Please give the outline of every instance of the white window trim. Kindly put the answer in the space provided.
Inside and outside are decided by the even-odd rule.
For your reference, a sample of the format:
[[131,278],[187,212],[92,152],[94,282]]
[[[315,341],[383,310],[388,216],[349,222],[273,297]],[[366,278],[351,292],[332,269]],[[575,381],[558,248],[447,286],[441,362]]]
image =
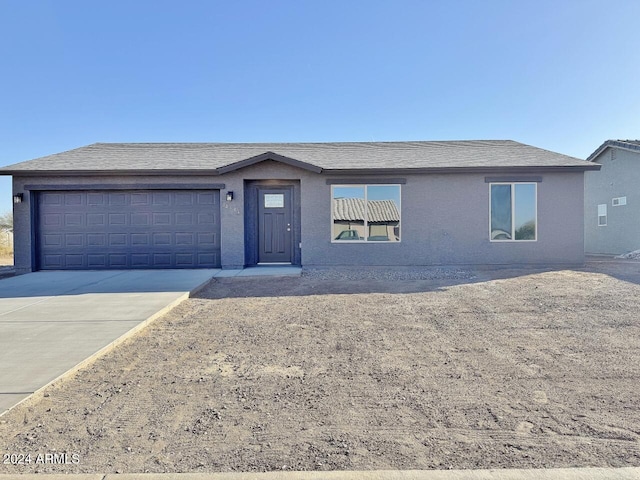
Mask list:
[[[538,222],[537,193],[537,188],[538,186],[536,182],[493,182],[489,184],[489,241],[492,243],[530,243],[538,241]],[[491,190],[493,185],[507,185],[511,186],[511,232],[512,238],[499,240],[491,238],[491,229],[492,209],[491,205],[492,195]],[[519,240],[515,239],[515,212],[516,192],[515,185],[534,185],[534,192],[535,238],[531,240]]]
[[[598,204],[597,209],[597,226],[600,227],[606,227],[608,222],[608,218],[607,205],[606,203],[604,204]],[[605,220],[603,224],[600,223],[600,217],[604,217]],[[604,214],[599,213],[602,210],[604,210]],[[603,207],[602,209],[599,207]]]
[[[627,198],[626,196],[622,196],[620,197],[616,197],[612,198],[612,206],[623,206],[627,205]],[[616,202],[617,200],[617,204]]]
[[[364,183],[362,184],[332,184],[331,187],[330,206],[331,212],[330,235],[330,239],[331,243],[336,244],[399,244],[402,242],[402,184],[379,184],[375,183],[369,184]],[[334,188],[351,188],[364,187],[364,195],[365,207],[367,201],[367,191],[369,186],[389,186],[398,187],[400,192],[399,199],[400,205],[398,205],[400,218],[399,221],[399,236],[400,240],[396,241],[378,241],[358,240],[335,240],[333,237],[334,218],[333,213]],[[364,221],[366,226],[368,224],[367,209],[365,208]]]

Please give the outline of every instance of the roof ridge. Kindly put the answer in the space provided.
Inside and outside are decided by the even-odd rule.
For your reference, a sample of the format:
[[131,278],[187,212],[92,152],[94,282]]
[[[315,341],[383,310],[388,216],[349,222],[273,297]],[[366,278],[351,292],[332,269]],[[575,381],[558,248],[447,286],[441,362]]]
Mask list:
[[97,142],[76,148],[83,148],[95,146],[164,146],[171,145],[190,146],[237,145],[247,146],[258,145],[284,145],[288,146],[303,145],[397,145],[420,144],[479,144],[477,145],[503,143],[525,145],[520,142],[508,139],[476,139],[472,140],[413,140],[391,141],[345,141],[323,142]]

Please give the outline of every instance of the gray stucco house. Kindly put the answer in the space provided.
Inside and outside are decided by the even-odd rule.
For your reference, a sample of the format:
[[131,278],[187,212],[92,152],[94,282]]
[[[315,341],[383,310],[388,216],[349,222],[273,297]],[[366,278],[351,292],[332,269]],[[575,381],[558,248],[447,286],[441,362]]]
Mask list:
[[601,171],[595,174],[590,172],[585,175],[585,251],[589,254],[621,254],[640,249],[640,140],[607,140],[586,159],[602,165]]
[[425,142],[190,144],[95,144],[2,168],[0,174],[13,175],[15,234],[15,265],[19,272],[49,269],[160,268],[238,267],[275,263],[311,266],[344,265],[581,264],[584,259],[583,239],[584,171],[600,169],[596,164],[512,141],[449,141]]

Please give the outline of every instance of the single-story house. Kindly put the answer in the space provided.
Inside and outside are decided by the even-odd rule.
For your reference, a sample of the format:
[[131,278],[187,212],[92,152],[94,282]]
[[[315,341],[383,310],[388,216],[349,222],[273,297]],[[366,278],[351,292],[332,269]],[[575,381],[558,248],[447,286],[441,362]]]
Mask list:
[[596,174],[589,172],[585,177],[585,252],[589,254],[621,254],[640,249],[640,140],[607,140],[588,157],[587,161],[601,163],[601,171]]
[[584,261],[583,235],[584,171],[600,169],[597,164],[512,141],[432,141],[428,142],[287,143],[133,143],[95,144],[1,168],[0,174],[13,176],[15,235],[15,264],[18,272],[52,269],[237,268],[262,264],[288,264],[310,266],[341,265],[441,265],[514,264],[525,265],[580,264]]

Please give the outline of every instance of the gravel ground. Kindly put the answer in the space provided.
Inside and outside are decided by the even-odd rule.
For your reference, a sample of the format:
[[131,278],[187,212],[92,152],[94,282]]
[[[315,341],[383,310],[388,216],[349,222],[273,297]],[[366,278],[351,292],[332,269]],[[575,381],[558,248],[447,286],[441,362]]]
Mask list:
[[640,259],[640,250],[636,250],[634,251],[620,255],[614,258],[627,259]]
[[351,280],[388,280],[392,281],[423,280],[462,279],[472,279],[477,276],[472,270],[455,268],[450,268],[400,267],[395,267],[381,268],[377,267],[363,268],[344,267],[340,268],[305,268],[303,271],[303,277],[312,280],[336,280],[340,281]]
[[[31,465],[0,465],[0,473],[53,472],[179,472],[293,470],[475,468],[605,466],[640,466],[640,268],[638,263],[600,263],[586,270],[532,271],[514,269],[482,272],[405,270],[403,279],[384,272],[305,272],[301,278],[221,278],[113,351],[46,392],[44,397],[0,417],[0,454],[31,455]],[[32,460],[47,453],[66,453],[80,462],[63,465],[37,464]]]

